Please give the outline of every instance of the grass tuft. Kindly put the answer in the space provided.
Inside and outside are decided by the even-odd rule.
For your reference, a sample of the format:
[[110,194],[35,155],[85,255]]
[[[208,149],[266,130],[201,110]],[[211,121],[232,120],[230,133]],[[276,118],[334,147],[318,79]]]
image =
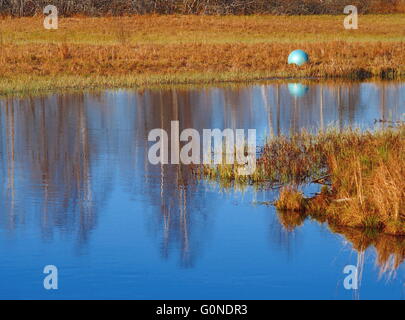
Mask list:
[[300,212],[305,212],[306,210],[306,201],[302,193],[292,187],[284,187],[280,192],[279,198],[274,204],[277,209],[282,210]]

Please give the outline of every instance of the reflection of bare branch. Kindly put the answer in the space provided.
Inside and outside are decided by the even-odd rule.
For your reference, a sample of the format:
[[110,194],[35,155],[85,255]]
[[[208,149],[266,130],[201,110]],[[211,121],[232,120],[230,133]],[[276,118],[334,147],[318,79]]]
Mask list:
[[7,151],[7,190],[9,195],[11,207],[10,208],[9,222],[10,226],[14,226],[14,218],[15,196],[15,129],[14,108],[7,101],[6,106],[6,135],[7,143],[6,141]]

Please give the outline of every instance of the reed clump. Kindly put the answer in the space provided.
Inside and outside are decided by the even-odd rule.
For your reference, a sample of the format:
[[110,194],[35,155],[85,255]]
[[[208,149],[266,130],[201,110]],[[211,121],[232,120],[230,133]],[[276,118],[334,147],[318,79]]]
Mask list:
[[[287,137],[276,137],[266,144],[257,160],[256,172],[242,180],[232,173],[232,168],[227,165],[227,179],[235,179],[240,183],[245,181],[251,184],[266,184],[272,187],[282,187],[279,198],[274,204],[278,209],[299,212],[321,218],[336,225],[377,230],[388,234],[405,235],[405,124],[394,127],[363,132],[349,129],[342,132],[333,129],[315,134],[304,132]],[[321,193],[312,198],[305,198],[298,186],[310,183],[323,184]],[[212,178],[221,178],[222,165],[218,165],[213,172],[206,168]]]
[[[332,132],[315,136],[308,144],[301,144],[301,149],[305,152],[297,156],[293,156],[289,161],[293,163],[297,161],[296,165],[303,163],[303,167],[298,171],[292,166],[292,180],[307,181],[319,181],[321,177],[317,176],[316,172],[321,172],[325,175],[323,183],[329,184],[330,188],[325,188],[321,194],[304,202],[301,210],[318,215],[323,214],[330,221],[336,224],[350,227],[361,228],[377,229],[390,234],[405,234],[405,125],[395,129],[388,129],[371,132],[348,131],[343,133]],[[295,198],[296,194],[292,193],[290,197]],[[270,166],[265,170],[271,170]],[[295,144],[296,140],[290,142]],[[308,141],[307,137],[304,141]]]
[[277,208],[281,210],[285,210],[289,211],[300,212],[305,211],[306,205],[306,199],[305,199],[303,194],[294,188],[292,187],[286,187],[281,190],[280,195],[278,200],[274,203]]
[[389,129],[372,133],[365,133],[358,136],[350,135],[337,146],[332,145],[327,155],[327,165],[331,183],[333,196],[336,200],[331,202],[326,211],[330,218],[340,224],[352,227],[361,227],[378,229],[390,234],[405,234],[405,125],[395,130]]

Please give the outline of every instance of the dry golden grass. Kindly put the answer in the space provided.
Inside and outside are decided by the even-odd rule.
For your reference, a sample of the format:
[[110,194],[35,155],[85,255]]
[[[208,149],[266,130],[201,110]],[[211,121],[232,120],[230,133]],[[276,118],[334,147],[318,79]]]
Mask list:
[[311,63],[301,68],[290,66],[286,63],[285,58],[298,45],[286,44],[179,44],[157,45],[150,44],[129,46],[108,46],[75,44],[39,44],[21,45],[7,44],[3,45],[0,54],[0,75],[5,76],[12,76],[17,74],[44,75],[78,75],[87,76],[96,75],[109,76],[131,74],[145,74],[224,73],[228,72],[241,73],[261,73],[276,77],[298,76],[317,77],[352,77],[385,76],[392,72],[392,76],[399,76],[404,74],[402,59],[402,54],[405,49],[405,42],[395,44],[387,43],[365,43],[359,44],[336,42],[330,42],[323,45],[316,43],[306,43],[298,46],[307,51],[312,57]]
[[[277,137],[267,142],[258,161],[256,172],[250,176],[241,178],[233,172],[238,168],[227,165],[219,165],[213,168],[203,166],[203,174],[212,178],[229,181],[234,179],[237,183],[260,184],[267,183],[270,187],[286,185],[281,191],[279,198],[274,205],[280,210],[299,212],[327,220],[334,224],[343,226],[378,230],[388,234],[405,235],[405,124],[395,128],[382,129],[375,132],[346,131],[340,132],[333,130],[315,135],[303,132],[289,137]],[[297,190],[298,185],[316,182],[324,184],[321,194],[311,199],[305,199],[302,193]]]
[[[66,87],[86,85],[93,87],[114,83],[123,86],[143,85],[148,77],[154,78],[154,83],[173,83],[188,83],[263,79],[277,77],[338,77],[359,78],[368,77],[399,78],[405,75],[403,56],[405,45],[404,15],[361,16],[359,31],[343,30],[343,16],[307,16],[303,17],[249,16],[138,16],[115,18],[61,18],[59,30],[50,31],[43,29],[41,18],[29,18],[13,19],[8,17],[0,19],[0,93],[12,92],[24,86],[37,88],[42,79],[52,79],[56,82],[65,76],[77,79],[66,83]],[[288,53],[297,48],[305,49],[310,54],[311,62],[302,68],[287,65]],[[24,79],[23,83],[18,83],[20,79]]]
[[395,234],[405,234],[405,125],[397,129],[390,129],[369,133],[349,132],[342,134],[331,133],[319,137],[317,142],[313,144],[315,148],[312,153],[319,154],[314,156],[308,155],[309,159],[319,159],[318,163],[314,162],[314,166],[319,168],[325,166],[331,185],[329,199],[325,201],[325,191],[319,197],[309,200],[306,206],[307,212],[318,214],[323,211],[327,218],[337,224],[352,227],[368,228],[381,230],[386,233]]
[[388,130],[373,134],[367,133],[356,137],[352,135],[346,137],[337,147],[333,146],[327,156],[328,165],[335,199],[348,199],[348,201],[333,202],[327,209],[330,218],[341,224],[353,227],[362,227],[382,229],[385,233],[398,234],[405,234],[405,126],[401,126],[398,130]]

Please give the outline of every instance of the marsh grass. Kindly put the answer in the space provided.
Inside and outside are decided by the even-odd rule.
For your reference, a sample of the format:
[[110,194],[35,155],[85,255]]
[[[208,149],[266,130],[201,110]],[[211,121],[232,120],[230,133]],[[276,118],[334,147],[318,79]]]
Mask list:
[[125,46],[129,45],[131,37],[131,31],[125,27],[125,25],[119,20],[116,27],[116,35],[118,43],[124,46]]
[[292,187],[289,186],[282,189],[280,192],[279,198],[274,204],[278,209],[287,211],[300,212],[305,212],[306,204],[306,199],[305,199],[303,194],[296,189]]
[[[283,186],[278,200],[274,203],[278,209],[299,212],[317,217],[338,225],[357,228],[371,229],[395,235],[405,235],[405,124],[373,131],[348,130],[340,132],[334,128],[314,135],[304,131],[290,136],[277,137],[268,141],[257,160],[257,168],[255,173],[242,179],[231,172],[235,167],[219,165],[212,169],[204,166],[205,174],[212,179],[234,180],[238,183],[259,184],[265,183],[272,187]],[[298,187],[310,183],[319,183],[323,185],[321,193],[313,198],[306,199]]]
[[[53,79],[58,88],[80,87],[85,82],[87,87],[128,87],[154,84],[218,83],[224,81],[253,81],[267,79],[311,78],[382,79],[402,79],[405,75],[403,56],[405,49],[405,38],[402,28],[405,15],[379,15],[362,17],[362,28],[355,32],[348,32],[342,28],[342,16],[293,16],[289,17],[267,16],[141,16],[98,18],[61,18],[58,30],[44,30],[41,17],[15,19],[8,17],[0,18],[0,28],[3,40],[0,51],[0,80],[1,94],[16,92],[15,89],[26,91],[39,89],[42,83],[47,91],[47,79]],[[302,68],[287,65],[288,53],[299,47],[311,54],[311,62]],[[62,82],[69,77],[70,82]]]
[[[214,83],[220,86],[238,86],[245,85],[252,81],[256,82],[269,83],[260,79],[271,79],[271,83],[286,83],[285,80],[271,78],[267,73],[215,73],[207,72],[205,73],[152,74],[133,74],[111,75],[100,75],[96,74],[88,75],[59,74],[54,76],[46,75],[21,74],[17,76],[0,77],[0,96],[14,96],[41,95],[58,92],[67,92],[81,90],[124,89],[124,88],[135,89],[153,88],[178,87],[204,87]],[[57,53],[61,58],[64,51],[63,46],[60,46]],[[0,49],[0,62],[1,60],[1,47]]]
[[[373,248],[376,253],[375,263],[380,268],[380,276],[385,275],[388,279],[395,277],[395,272],[405,260],[405,236],[391,235],[382,233],[372,229],[367,229],[351,228],[335,224],[330,222],[327,227],[333,232],[342,235],[349,244],[360,254],[366,252],[369,248]],[[283,210],[277,210],[278,219],[285,230],[291,232],[303,225],[307,219],[312,219],[322,224],[328,221],[322,216],[308,215],[302,212]]]

